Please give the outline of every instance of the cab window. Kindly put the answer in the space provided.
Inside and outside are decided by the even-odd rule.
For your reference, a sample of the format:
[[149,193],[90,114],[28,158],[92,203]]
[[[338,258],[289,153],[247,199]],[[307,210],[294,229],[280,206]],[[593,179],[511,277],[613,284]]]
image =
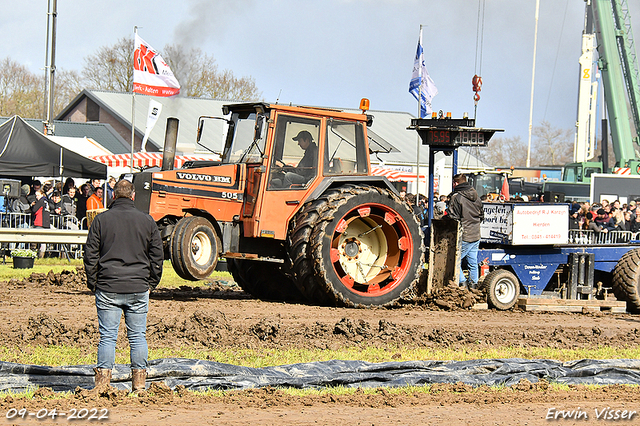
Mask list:
[[332,119],[327,120],[327,142],[325,148],[324,175],[348,175],[362,173],[367,173],[366,151],[363,128],[361,123]]
[[275,136],[274,152],[271,159],[268,189],[299,189],[307,187],[317,175],[318,163],[318,143],[320,136],[320,120],[294,116],[280,115],[277,121]]
[[232,116],[233,125],[229,132],[232,139],[224,155],[224,163],[257,163],[261,162],[265,147],[265,137],[264,124],[268,118],[264,114],[246,113],[233,113]]

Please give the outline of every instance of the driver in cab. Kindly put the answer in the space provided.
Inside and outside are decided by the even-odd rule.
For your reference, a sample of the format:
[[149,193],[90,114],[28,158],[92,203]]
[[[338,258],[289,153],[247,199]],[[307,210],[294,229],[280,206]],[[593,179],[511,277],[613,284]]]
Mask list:
[[299,147],[304,151],[304,155],[298,164],[297,167],[291,168],[285,174],[283,181],[283,187],[289,187],[293,184],[303,184],[309,181],[315,174],[317,160],[318,148],[310,132],[304,130],[299,132],[296,136],[291,139],[298,142]]

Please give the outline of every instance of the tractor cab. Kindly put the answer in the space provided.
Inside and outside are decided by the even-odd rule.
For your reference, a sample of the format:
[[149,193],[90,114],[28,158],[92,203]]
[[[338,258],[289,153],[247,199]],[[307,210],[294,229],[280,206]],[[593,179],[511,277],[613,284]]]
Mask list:
[[355,176],[367,177],[369,173],[369,152],[366,134],[367,123],[371,121],[371,117],[364,114],[348,113],[333,109],[272,105],[261,103],[245,103],[223,106],[224,117],[200,117],[197,143],[204,146],[211,131],[203,139],[203,131],[206,119],[222,120],[227,129],[217,128],[227,134],[221,154],[221,164],[233,167],[238,180],[244,183],[244,194],[237,196],[243,203],[241,216],[245,236],[256,237],[268,237],[283,241],[286,237],[288,221],[308,198],[313,191],[329,179],[348,179]]
[[322,117],[297,116],[292,114],[279,113],[274,136],[274,144],[269,167],[270,171],[267,189],[275,191],[298,190],[310,187],[319,176],[362,175],[368,174],[368,152],[364,142],[365,136],[362,123],[358,122]]

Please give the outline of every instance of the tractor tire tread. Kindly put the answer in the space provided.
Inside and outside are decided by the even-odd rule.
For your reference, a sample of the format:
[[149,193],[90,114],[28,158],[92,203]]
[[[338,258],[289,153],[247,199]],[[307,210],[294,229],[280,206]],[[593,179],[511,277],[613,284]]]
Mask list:
[[614,294],[618,300],[627,301],[627,311],[635,313],[640,313],[640,296],[639,292],[640,284],[640,249],[632,249],[623,255],[616,265],[613,271],[613,275],[612,286]]

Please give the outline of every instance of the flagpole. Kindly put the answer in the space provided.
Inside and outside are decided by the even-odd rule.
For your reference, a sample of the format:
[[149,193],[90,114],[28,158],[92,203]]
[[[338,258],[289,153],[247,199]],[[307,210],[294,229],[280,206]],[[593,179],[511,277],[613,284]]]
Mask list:
[[135,92],[133,92],[132,95],[132,123],[131,142],[130,163],[130,172],[133,173],[134,150],[135,130]]
[[[416,185],[416,205],[419,205],[419,201],[420,163],[420,151],[421,141],[419,135],[417,137],[416,172],[417,170]],[[418,118],[422,118],[421,115],[421,107],[422,77],[422,68],[420,65],[419,70],[419,74],[418,107]],[[422,45],[422,29],[424,25],[420,24],[420,39],[419,41]]]
[[[131,145],[130,169],[131,174],[133,171],[134,153],[135,131],[135,91],[133,90],[133,86],[134,82],[132,82],[132,118]],[[134,43],[136,38],[138,27],[134,25]],[[134,52],[136,47],[134,46]]]
[[526,163],[526,167],[530,167],[531,159],[531,149],[532,127],[533,106],[534,96],[535,69],[536,65],[536,59],[537,39],[538,29],[539,9],[539,5],[540,1],[538,0],[536,2],[535,19],[534,44],[533,54],[532,77],[531,89],[530,110],[529,118],[528,139],[528,143]]

